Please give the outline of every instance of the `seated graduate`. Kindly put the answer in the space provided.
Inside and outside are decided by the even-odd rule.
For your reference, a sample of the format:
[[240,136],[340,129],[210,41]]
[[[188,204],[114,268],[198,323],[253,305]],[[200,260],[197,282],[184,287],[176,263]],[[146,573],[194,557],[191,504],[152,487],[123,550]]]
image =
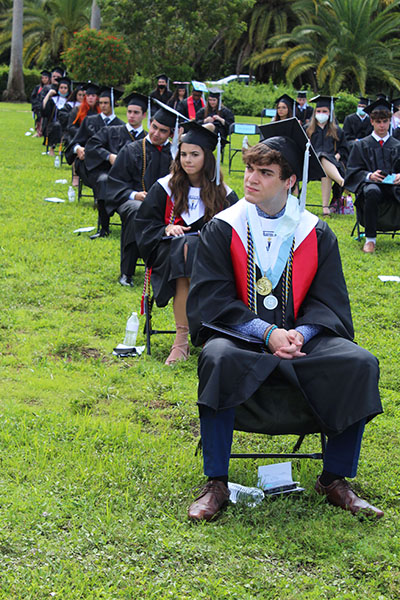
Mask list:
[[[157,82],[157,86],[149,95],[152,100],[157,100],[167,105],[172,96],[172,92],[168,89],[169,79],[168,77],[164,72],[156,77]],[[153,104],[154,110],[156,110],[156,104]]]
[[35,86],[33,90],[30,98],[32,110],[34,116],[35,124],[35,133],[33,137],[41,137],[42,133],[41,120],[41,107],[42,103],[41,94],[42,91],[45,86],[49,86],[50,82],[51,74],[48,70],[42,70],[41,73],[41,79],[40,83]]
[[392,134],[396,139],[400,139],[400,98],[395,98],[390,101],[391,102],[392,114],[391,126]]
[[[400,141],[390,136],[391,104],[387,101],[382,99],[376,101],[365,108],[370,117],[373,128],[372,134],[354,144],[348,162],[345,184],[348,189],[356,194],[356,208],[362,213],[365,224],[365,243],[362,250],[366,253],[374,253],[376,245],[376,234],[378,217],[384,229],[389,230],[399,218],[400,188]],[[385,183],[386,179],[389,174],[391,182]]]
[[126,286],[133,286],[132,278],[134,274],[137,260],[140,256],[136,240],[134,221],[136,214],[152,185],[161,177],[167,175],[172,161],[171,146],[169,140],[177,124],[178,113],[171,108],[163,106],[156,111],[152,120],[147,136],[140,140],[128,144],[119,152],[107,178],[107,185],[105,207],[110,217],[115,211],[120,215],[122,223],[121,232],[121,255],[119,284]]
[[310,121],[313,114],[313,108],[307,104],[307,91],[298,91],[296,101],[296,110],[295,115],[303,127],[306,127]]
[[[212,219],[201,231],[187,305],[188,320],[193,344],[203,346],[198,365],[199,382],[198,400],[204,467],[208,482],[188,510],[192,520],[211,520],[229,500],[228,471],[236,407],[245,402],[273,375],[282,377],[301,391],[313,414],[328,437],[322,474],[318,477],[315,490],[331,503],[351,512],[381,517],[384,513],[355,495],[345,477],[355,477],[364,424],[382,411],[378,387],[379,363],[374,356],[353,342],[353,329],[349,300],[343,275],[336,237],[326,223],[304,209],[307,177],[303,162],[308,150],[307,138],[297,119],[262,126],[264,141],[245,151],[244,198]],[[310,176],[315,179],[324,174],[311,145]],[[259,350],[235,337],[237,332],[253,336],[261,342]],[[289,192],[304,170],[303,185],[300,202]],[[206,323],[235,331],[226,335],[213,331]]]
[[333,191],[333,201],[341,196],[342,190],[344,184],[345,166],[348,156],[349,151],[345,136],[341,128],[337,125],[334,113],[334,102],[337,98],[319,95],[309,100],[316,103],[316,108],[309,124],[306,129],[306,134],[310,139],[319,159],[320,159],[326,175],[321,181],[322,204],[324,216],[330,216],[329,201],[333,182],[337,184]]
[[276,115],[272,120],[272,122],[276,122],[291,118],[294,116],[294,109],[296,104],[294,100],[287,94],[283,94],[280,98],[278,98],[275,104],[276,111]]
[[107,195],[107,175],[115,161],[118,153],[127,144],[144,138],[146,134],[141,123],[146,115],[148,97],[134,91],[122,101],[127,105],[127,124],[102,128],[87,141],[85,148],[85,164],[97,202],[97,206],[99,214],[100,228],[98,232],[90,237],[94,239],[108,236],[110,218],[105,208],[105,199]]
[[62,136],[62,126],[59,120],[59,113],[66,103],[67,99],[71,92],[71,80],[67,77],[64,76],[59,78],[57,88],[51,87],[44,98],[42,104],[42,114],[47,120],[46,128],[44,133],[46,146],[49,146],[49,154],[54,156],[55,152],[55,146],[61,144]]
[[[62,109],[59,112],[59,120],[61,124],[63,132],[63,142],[65,145],[66,139],[66,133],[68,126],[69,116],[73,110],[76,115],[79,108],[82,103],[86,93],[84,87],[85,83],[73,82],[73,89]],[[68,143],[70,142],[71,138],[68,138]]]
[[186,99],[188,95],[187,90],[190,82],[184,82],[174,81],[175,89],[170,99],[167,104],[176,110],[178,110],[178,106],[180,102],[182,102]]
[[175,298],[173,304],[176,327],[176,337],[165,364],[170,365],[179,360],[186,360],[189,354],[188,329],[186,306],[194,255],[197,248],[199,231],[215,214],[238,200],[237,195],[223,183],[222,176],[213,154],[218,142],[217,135],[194,121],[184,124],[184,134],[181,138],[177,155],[171,167],[171,173],[160,179],[151,187],[136,216],[135,223],[136,238],[140,253],[152,271],[151,280],[155,299],[158,306],[166,306],[171,297]]
[[202,125],[206,125],[210,130],[220,134],[222,138],[226,139],[229,133],[229,126],[236,121],[232,111],[222,104],[222,97],[223,91],[217,88],[210,88],[206,106],[200,109],[196,114],[196,122]]
[[371,134],[373,129],[368,115],[365,110],[369,103],[368,99],[360,95],[356,112],[346,116],[343,125],[343,131],[350,149],[355,141],[362,139]]
[[205,107],[205,103],[202,96],[203,92],[202,93],[203,88],[199,86],[198,82],[192,80],[192,92],[190,96],[184,100],[179,103],[176,109],[179,112],[185,117],[191,120],[196,120],[196,115],[200,110],[200,109]]
[[88,140],[97,132],[104,127],[108,126],[125,125],[125,123],[114,114],[114,101],[116,101],[122,96],[122,92],[104,85],[99,92],[99,103],[100,113],[93,115],[87,115],[83,120],[76,134],[66,149],[66,159],[69,164],[74,164],[76,174],[81,177],[85,185],[92,187],[93,182],[88,172],[85,162],[85,146]]

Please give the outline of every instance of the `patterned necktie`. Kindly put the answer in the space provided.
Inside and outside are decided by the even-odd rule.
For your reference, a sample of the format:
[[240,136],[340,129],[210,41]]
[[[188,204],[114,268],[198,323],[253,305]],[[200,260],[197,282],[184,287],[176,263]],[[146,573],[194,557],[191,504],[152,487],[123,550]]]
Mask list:
[[109,117],[105,117],[104,122],[106,126],[110,123],[110,119]]

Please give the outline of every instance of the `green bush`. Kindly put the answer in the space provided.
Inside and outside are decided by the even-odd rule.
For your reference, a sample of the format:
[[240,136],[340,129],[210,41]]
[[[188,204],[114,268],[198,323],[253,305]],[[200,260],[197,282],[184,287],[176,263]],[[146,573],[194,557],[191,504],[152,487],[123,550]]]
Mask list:
[[252,83],[246,86],[244,83],[232,82],[224,87],[223,103],[237,115],[261,116],[261,111],[265,108],[274,108],[277,99],[285,93],[296,99],[297,92],[293,87],[282,84],[276,85],[271,81],[266,84]]
[[62,57],[72,77],[82,81],[89,80],[115,86],[126,82],[130,73],[130,52],[124,41],[120,38],[92,29],[86,28],[74,34],[73,42],[70,48],[62,53]]
[[153,78],[135,74],[132,78],[129,83],[125,86],[125,90],[124,95],[126,96],[130,94],[130,93],[134,91],[147,95],[153,90],[155,86]]
[[[40,81],[40,70],[34,69],[29,69],[23,68],[24,80],[25,92],[28,102],[34,88]],[[8,65],[0,65],[0,99],[1,99],[3,91],[6,90],[7,86],[9,67]]]
[[337,119],[342,124],[346,116],[350,114],[355,112],[358,104],[358,97],[344,91],[340,91],[338,95],[338,99],[335,103],[335,112]]

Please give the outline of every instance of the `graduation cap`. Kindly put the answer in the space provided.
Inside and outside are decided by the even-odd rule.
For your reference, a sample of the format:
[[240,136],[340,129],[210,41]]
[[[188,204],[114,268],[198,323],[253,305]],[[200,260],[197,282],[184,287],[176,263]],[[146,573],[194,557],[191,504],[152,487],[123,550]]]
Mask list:
[[210,88],[209,91],[209,97],[218,99],[218,110],[222,109],[221,108],[222,102],[222,98],[223,90],[219,88]]
[[174,159],[176,155],[178,150],[179,123],[186,122],[190,120],[171,107],[163,103],[157,99],[154,99],[154,102],[159,106],[158,110],[154,113],[153,119],[159,123],[168,127],[172,130],[174,130],[173,139],[171,145],[171,153]]
[[169,80],[168,76],[164,73],[161,74],[157,75],[156,78],[157,80],[161,79],[165,80],[168,85]]
[[382,92],[378,92],[376,95],[376,98],[377,100],[382,99],[387,100],[387,96],[386,94]]
[[400,98],[395,98],[391,100],[391,104],[393,108],[394,113],[396,108],[397,111],[398,110],[400,106]]
[[221,151],[221,145],[222,141],[219,133],[218,135],[206,127],[194,121],[190,121],[183,124],[184,133],[181,138],[180,142],[197,145],[205,149],[213,151],[217,148],[216,167],[215,179],[216,185],[220,185],[220,173]]
[[310,141],[297,119],[293,117],[282,121],[272,122],[268,124],[259,126],[263,137],[262,143],[268,147],[281,153],[292,168],[298,179],[303,181],[300,199],[300,208],[304,211],[306,196],[307,184],[308,180],[319,180],[326,175]]
[[276,101],[276,106],[281,102],[285,104],[292,112],[293,116],[295,115],[296,101],[288,95],[286,94],[281,95]]
[[191,82],[193,90],[194,91],[202,92],[203,93],[208,91],[208,89],[206,85],[202,82],[201,82],[193,80]]
[[329,109],[330,111],[330,116],[328,120],[333,121],[334,102],[338,99],[338,97],[323,95],[319,95],[314,97],[309,101],[316,104],[316,108],[319,108],[324,107]]
[[100,90],[100,86],[94,83],[89,81],[89,82],[84,84],[83,88],[86,92],[87,96],[88,95],[92,94],[99,95]]
[[187,86],[191,83],[189,82],[175,81],[174,80],[173,85],[175,85],[177,89],[187,89]]
[[369,102],[369,99],[365,97],[361,96],[359,96],[358,103],[359,104],[366,106],[368,106]]
[[126,106],[133,105],[138,106],[142,108],[143,112],[147,112],[148,102],[148,97],[140,93],[136,92],[133,92],[127,96],[123,99],[123,101]]
[[85,87],[86,83],[84,82],[72,81],[72,86],[75,92],[76,91],[77,91],[85,89]]
[[299,91],[298,90],[296,98],[297,97],[298,98],[307,98],[307,91]]
[[387,98],[379,98],[374,102],[368,105],[363,111],[370,115],[374,111],[385,111],[391,113],[392,106],[391,105],[386,99]]
[[51,76],[51,75],[50,71],[46,70],[42,70],[40,74],[43,76],[47,76],[49,79]]
[[58,84],[63,84],[61,83],[68,85],[69,88],[71,88],[72,83],[71,79],[65,76],[62,76],[62,77],[58,79]]
[[120,99],[123,94],[123,91],[117,89],[109,86],[102,86],[100,89],[99,93],[99,97],[101,98],[103,97],[107,97],[114,101],[112,104]]

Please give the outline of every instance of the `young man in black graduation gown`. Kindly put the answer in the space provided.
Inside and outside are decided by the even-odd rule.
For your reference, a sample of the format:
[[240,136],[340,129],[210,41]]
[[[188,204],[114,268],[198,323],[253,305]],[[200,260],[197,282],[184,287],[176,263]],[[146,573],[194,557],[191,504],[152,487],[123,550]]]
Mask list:
[[371,122],[368,115],[365,111],[365,109],[368,105],[368,99],[360,96],[356,112],[346,116],[343,125],[343,131],[346,137],[348,143],[351,149],[354,142],[364,138],[371,134],[373,130]]
[[182,115],[190,120],[196,120],[196,115],[200,110],[200,109],[205,107],[205,103],[202,97],[202,92],[197,83],[198,82],[192,81],[192,93],[189,97],[182,101],[178,104],[177,109]]
[[[227,486],[229,461],[236,407],[248,400],[272,374],[279,375],[301,391],[311,411],[328,437],[323,470],[316,484],[316,491],[326,496],[329,502],[349,511],[381,517],[383,513],[355,495],[344,477],[355,477],[365,422],[382,411],[378,388],[378,360],[353,342],[353,329],[348,296],[343,276],[337,241],[329,226],[304,209],[305,195],[301,197],[300,207],[297,199],[289,193],[301,175],[307,139],[296,118],[262,126],[265,141],[244,152],[246,167],[244,181],[245,197],[232,207],[218,214],[202,231],[192,277],[187,309],[193,344],[205,346],[199,358],[199,387],[198,398],[205,473],[209,480],[189,509],[189,517],[194,520],[211,520],[228,501],[229,493]],[[266,352],[254,350],[234,337],[216,334],[203,323],[232,329],[259,339]],[[310,161],[310,177],[314,179],[325,174],[312,150]]]
[[[173,92],[168,89],[168,84],[169,80],[166,74],[162,73],[156,77],[157,81],[157,86],[154,90],[150,92],[149,96],[154,100],[157,100],[167,105],[172,96]],[[157,108],[155,102],[152,106],[152,117]]]
[[88,116],[83,120],[75,136],[66,149],[66,157],[68,164],[75,164],[75,171],[82,179],[85,185],[92,187],[94,182],[89,173],[85,163],[85,146],[89,139],[96,133],[104,127],[108,127],[122,125],[126,124],[114,114],[114,103],[123,93],[107,86],[103,86],[100,90],[99,95],[99,104],[101,111],[99,114]]
[[307,91],[299,91],[297,95],[296,104],[296,112],[295,116],[300,122],[303,127],[304,127],[309,123],[311,118],[313,114],[313,109],[307,102]]
[[109,235],[109,224],[110,218],[105,208],[107,175],[115,161],[118,153],[126,144],[142,139],[147,135],[141,123],[145,117],[147,108],[147,96],[134,92],[123,100],[127,107],[127,123],[123,125],[104,127],[88,140],[85,147],[85,164],[97,202],[100,224],[100,230],[90,238],[105,237]]
[[120,215],[122,223],[121,234],[121,255],[119,284],[127,286],[133,286],[132,278],[134,274],[139,253],[135,238],[134,223],[135,215],[151,186],[161,177],[167,175],[172,161],[170,138],[176,123],[176,112],[169,108],[159,108],[153,117],[147,136],[141,140],[126,145],[119,153],[108,175],[107,182],[105,205],[107,212],[110,216],[116,212]]
[[[365,243],[362,250],[369,254],[374,252],[376,247],[376,235],[378,220],[382,230],[394,230],[400,227],[400,142],[390,135],[391,105],[384,99],[379,99],[364,109],[369,114],[373,130],[372,134],[354,144],[348,160],[345,182],[345,187],[356,194],[356,205],[361,223],[365,225]],[[386,175],[390,176],[391,183],[385,183]]]

